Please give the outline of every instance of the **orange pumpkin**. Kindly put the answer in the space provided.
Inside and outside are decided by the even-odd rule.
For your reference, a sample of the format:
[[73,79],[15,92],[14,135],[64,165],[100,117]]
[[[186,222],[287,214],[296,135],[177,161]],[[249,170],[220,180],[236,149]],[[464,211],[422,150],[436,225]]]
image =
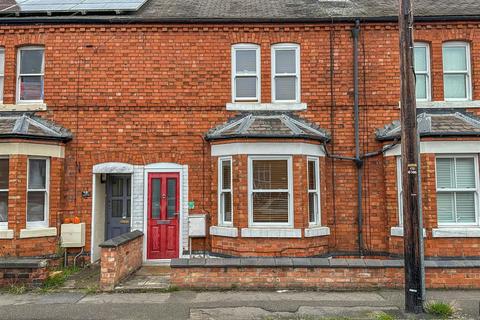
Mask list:
[[64,220],[65,225],[66,224],[70,224],[71,223],[71,219],[68,217],[67,216]]
[[76,215],[73,219],[73,223],[75,224],[79,224],[80,222],[80,218],[77,216]]

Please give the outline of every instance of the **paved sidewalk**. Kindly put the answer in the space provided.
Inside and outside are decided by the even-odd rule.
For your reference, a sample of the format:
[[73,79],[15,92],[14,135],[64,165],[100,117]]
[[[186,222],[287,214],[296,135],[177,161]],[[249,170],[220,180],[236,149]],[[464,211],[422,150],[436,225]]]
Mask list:
[[[403,314],[403,290],[384,290],[368,292],[298,292],[292,291],[270,292],[237,291],[215,292],[200,292],[182,291],[166,293],[121,293],[90,295],[77,292],[66,292],[50,294],[0,295],[0,319],[41,319],[114,319],[126,320],[157,319],[166,320],[170,319],[211,320],[268,320],[283,319],[308,320],[325,319],[329,317],[347,317],[351,319],[371,319],[371,312],[384,311],[400,319],[412,318]],[[454,301],[460,312],[461,319],[479,319],[479,311],[480,291],[428,291],[429,299],[448,301]],[[415,317],[417,319],[433,319],[424,315]]]

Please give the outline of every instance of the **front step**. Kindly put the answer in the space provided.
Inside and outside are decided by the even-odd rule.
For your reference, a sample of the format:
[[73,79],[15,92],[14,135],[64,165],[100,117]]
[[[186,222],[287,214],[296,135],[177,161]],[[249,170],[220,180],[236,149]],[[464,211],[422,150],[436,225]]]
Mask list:
[[115,287],[115,291],[124,292],[138,292],[161,291],[166,291],[170,289],[170,268],[161,266],[142,266],[138,271],[123,281]]

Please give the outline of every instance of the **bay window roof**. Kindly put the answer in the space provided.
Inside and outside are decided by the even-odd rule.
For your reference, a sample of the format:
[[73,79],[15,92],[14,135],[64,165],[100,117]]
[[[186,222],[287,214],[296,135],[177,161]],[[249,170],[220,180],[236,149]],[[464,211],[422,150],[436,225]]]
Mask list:
[[237,116],[232,118],[225,123],[217,127],[210,130],[206,135],[206,140],[215,140],[241,138],[280,138],[293,139],[291,138],[309,139],[321,141],[328,141],[330,138],[329,134],[318,126],[299,117],[290,112],[250,112],[246,113],[242,113]]
[[[417,128],[421,137],[434,137],[457,136],[480,136],[480,119],[473,115],[464,111],[441,110],[439,111],[425,111],[417,114]],[[400,139],[401,133],[401,128],[400,121],[397,120],[376,131],[377,140],[384,141],[398,139]]]

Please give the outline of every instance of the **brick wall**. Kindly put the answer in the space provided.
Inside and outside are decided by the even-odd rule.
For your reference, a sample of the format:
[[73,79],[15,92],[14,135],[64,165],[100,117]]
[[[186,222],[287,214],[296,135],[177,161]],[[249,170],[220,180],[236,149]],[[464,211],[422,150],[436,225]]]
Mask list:
[[[110,291],[114,289],[115,285],[140,268],[142,264],[143,233],[136,231],[117,237],[118,238],[138,233],[134,238],[113,246],[107,245],[107,242],[101,245],[101,266],[100,289],[106,291]],[[109,241],[116,241],[115,238]]]
[[[16,47],[27,44],[45,45],[45,100],[49,110],[37,114],[55,121],[73,131],[75,138],[66,148],[64,184],[60,195],[60,215],[79,214],[87,224],[87,240],[91,235],[91,198],[82,199],[80,191],[92,191],[92,165],[102,162],[116,161],[142,165],[154,162],[172,162],[189,165],[189,201],[195,201],[197,211],[215,213],[216,192],[212,192],[212,162],[209,145],[200,138],[211,128],[223,122],[236,112],[226,112],[225,103],[231,102],[230,59],[231,45],[242,41],[261,45],[262,102],[271,102],[270,63],[270,46],[279,42],[295,42],[301,45],[301,100],[309,106],[301,115],[331,132],[333,137],[329,146],[332,153],[348,156],[354,155],[353,133],[352,24],[338,24],[333,27],[329,24],[187,25],[82,25],[0,26],[0,45],[5,47],[5,103],[14,103],[15,92]],[[360,139],[362,153],[378,150],[382,144],[375,140],[374,130],[399,117],[398,36],[396,24],[363,24],[360,36]],[[332,233],[328,241],[328,251],[353,251],[357,248],[356,168],[352,162],[326,159],[323,174],[326,189],[322,197],[323,215]],[[398,251],[389,235],[388,224],[392,216],[393,203],[384,201],[386,173],[381,157],[367,159],[364,170],[364,205],[365,223],[363,228],[366,249],[379,252]],[[419,24],[414,38],[431,43],[433,100],[443,100],[443,88],[441,46],[444,41],[461,39],[472,42],[473,99],[480,100],[480,62],[480,46],[474,45],[480,40],[479,23],[450,23]],[[434,239],[427,243],[429,254],[456,255],[455,250],[441,250],[449,241]],[[480,249],[470,239],[458,239],[454,246],[465,246],[463,255],[480,255]],[[202,240],[194,240],[194,249],[209,248],[209,238],[205,247]],[[330,40],[332,40],[334,62],[330,61]],[[25,254],[37,254],[39,249],[26,249]],[[252,246],[246,239],[242,246]],[[331,66],[335,76],[330,80]]]

